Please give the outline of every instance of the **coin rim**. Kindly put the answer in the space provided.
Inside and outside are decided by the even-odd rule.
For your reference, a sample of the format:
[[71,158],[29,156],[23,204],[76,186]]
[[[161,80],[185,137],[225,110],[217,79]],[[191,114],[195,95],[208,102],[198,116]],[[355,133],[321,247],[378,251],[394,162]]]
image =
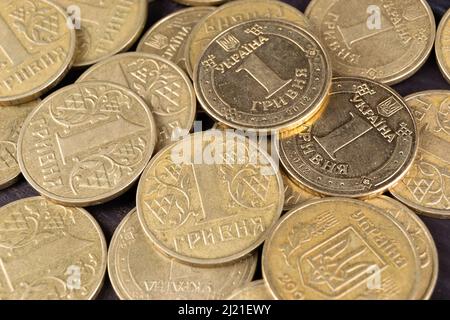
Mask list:
[[271,295],[271,292],[268,287],[265,280],[264,279],[261,279],[252,281],[251,282],[244,286],[242,286],[234,290],[225,300],[236,300],[235,297],[243,293],[244,291],[249,290],[250,290],[256,287],[260,287],[264,286],[264,287],[267,291],[268,294]]
[[441,73],[445,80],[449,83],[450,83],[450,68],[446,68],[445,65],[444,61],[445,61],[443,52],[442,47],[442,38],[445,26],[449,21],[450,17],[450,9],[448,9],[441,19],[436,33],[435,44],[435,53],[438,66]]

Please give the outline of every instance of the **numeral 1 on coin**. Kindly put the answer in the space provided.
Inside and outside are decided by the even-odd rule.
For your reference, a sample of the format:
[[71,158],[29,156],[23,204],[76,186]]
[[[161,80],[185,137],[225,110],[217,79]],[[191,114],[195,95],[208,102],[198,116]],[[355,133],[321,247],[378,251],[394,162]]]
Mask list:
[[24,47],[1,16],[0,17],[0,38],[1,40],[0,45],[0,49],[14,66],[18,65],[24,61],[28,57],[28,53]]

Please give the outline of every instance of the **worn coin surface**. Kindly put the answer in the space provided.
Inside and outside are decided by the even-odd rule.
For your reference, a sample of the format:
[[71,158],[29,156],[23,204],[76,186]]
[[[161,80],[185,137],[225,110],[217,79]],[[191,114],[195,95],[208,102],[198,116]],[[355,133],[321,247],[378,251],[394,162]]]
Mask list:
[[195,7],[180,10],[162,19],[151,27],[141,39],[139,43],[136,51],[155,54],[172,61],[184,70],[187,70],[185,58],[186,45],[188,37],[191,31],[203,17],[215,10],[215,7]]
[[383,83],[390,84],[398,83],[414,74],[425,62],[433,47],[435,35],[435,21],[431,9],[425,0],[312,0],[306,10],[306,15],[309,19],[313,28],[319,36],[330,55],[335,76],[357,76],[370,78]]
[[129,88],[143,98],[153,114],[158,132],[156,149],[159,150],[163,147],[172,143],[175,130],[190,130],[195,119],[196,101],[194,90],[188,77],[179,67],[164,58],[154,55],[133,52],[120,54],[110,58],[93,66],[80,76],[77,82],[91,81],[95,80],[112,82]]
[[18,148],[18,161],[22,172],[27,181],[41,194],[61,204],[80,206],[92,205],[108,201],[126,191],[139,176],[151,157],[155,143],[156,131],[153,118],[148,108],[143,100],[127,88],[112,83],[96,82],[86,82],[65,87],[46,98],[30,115],[25,122],[19,137]]
[[185,262],[202,265],[226,263],[242,257],[251,252],[263,242],[270,233],[282,210],[284,196],[282,179],[272,158],[263,150],[258,149],[258,145],[246,137],[233,133],[216,130],[211,130],[191,135],[159,152],[150,162],[143,174],[139,183],[136,202],[140,221],[146,233],[155,244],[169,255]]
[[258,280],[252,282],[245,286],[234,291],[227,299],[230,300],[273,300],[273,297],[266,285],[264,280]]
[[285,19],[304,27],[308,27],[309,23],[303,14],[295,8],[287,4],[280,1],[270,0],[238,0],[223,5],[200,21],[189,36],[185,54],[188,73],[192,76],[194,69],[202,54],[209,42],[223,31],[235,25],[245,21],[256,19]]
[[285,198],[284,203],[283,210],[286,211],[290,210],[303,203],[307,201],[319,197],[306,189],[300,187],[289,178],[288,174],[281,170],[281,174],[285,190],[284,192]]
[[76,33],[77,39],[77,46],[75,54],[75,61],[74,65],[79,67],[91,65],[120,52],[125,51],[130,48],[140,35],[145,26],[148,9],[148,2],[143,0],[110,0],[106,1],[102,0],[89,1],[85,0],[52,0],[66,9]]
[[429,299],[433,292],[437,280],[438,272],[438,259],[437,250],[432,237],[428,229],[418,216],[404,205],[393,199],[385,196],[381,196],[373,199],[367,200],[368,203],[381,209],[386,213],[393,217],[403,228],[409,236],[416,251],[416,255],[419,257],[420,267],[420,275],[418,279],[417,298],[425,299]]
[[392,195],[405,204],[422,213],[440,218],[450,218],[450,100],[450,91],[438,90],[415,93],[405,98],[408,105],[412,110],[417,123],[419,139],[419,150],[411,168],[402,180],[390,188]]
[[450,83],[450,10],[448,10],[441,20],[437,31],[435,45],[435,51],[438,65],[441,72],[445,79]]
[[17,162],[17,144],[21,127],[27,116],[40,101],[36,100],[19,106],[0,107],[0,189],[5,188],[16,182],[20,174],[19,164]]
[[65,75],[73,63],[76,39],[74,30],[67,26],[67,15],[63,9],[49,1],[45,0],[6,0],[0,2],[0,104],[7,105],[16,105],[34,100],[58,83]]
[[414,246],[407,233],[399,222],[376,207],[359,200],[344,198],[325,198],[318,200],[312,200],[289,212],[276,227],[272,235],[264,245],[262,261],[263,275],[273,295],[279,299],[419,299],[417,286],[420,265]]
[[112,239],[108,255],[108,270],[113,287],[120,299],[163,300],[183,299],[190,300],[222,299],[226,297],[235,289],[251,281],[255,271],[257,262],[257,254],[255,253],[230,264],[207,267],[199,267],[181,263],[173,258],[168,257],[162,253],[150,242],[141,226],[135,208],[125,218],[116,230]]
[[69,300],[92,299],[96,296],[101,288],[106,270],[107,255],[106,242],[100,227],[95,220],[87,211],[77,208],[69,208],[58,205],[39,197],[23,199],[9,204],[0,209],[0,300],[19,300],[23,299],[32,300]]
[[328,107],[316,122],[291,135],[281,138],[278,145],[280,160],[290,175],[295,181],[316,192],[332,196],[367,197],[380,194],[403,177],[411,165],[417,152],[417,139],[416,126],[412,113],[402,98],[394,91],[388,87],[368,79],[366,78],[334,78]]
[[234,128],[261,131],[288,129],[308,121],[321,110],[327,99],[331,84],[331,68],[325,51],[313,35],[289,22],[271,19],[272,20],[253,20],[239,24],[223,32],[213,39],[201,56],[199,64],[194,73],[194,84],[197,96],[204,109],[216,120]]

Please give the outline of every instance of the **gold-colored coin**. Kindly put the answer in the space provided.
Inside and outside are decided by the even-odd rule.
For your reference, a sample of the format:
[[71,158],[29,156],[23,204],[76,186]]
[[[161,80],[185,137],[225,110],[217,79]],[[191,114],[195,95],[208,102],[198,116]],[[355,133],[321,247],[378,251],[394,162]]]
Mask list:
[[221,4],[232,0],[174,0],[174,1],[187,6],[212,6]]
[[38,100],[18,106],[0,107],[0,189],[6,188],[16,182],[20,174],[20,169],[17,160],[17,142],[19,137],[19,133],[23,123],[28,115],[39,102]]
[[254,281],[250,283],[246,286],[236,290],[226,299],[231,300],[273,300],[273,297],[268,288],[264,280],[257,280],[259,281]]
[[34,100],[47,91],[61,80],[72,65],[74,57],[76,36],[74,31],[67,26],[67,16],[65,11],[48,0],[5,0],[0,2],[0,105],[16,105]]
[[77,208],[69,208],[58,205],[39,197],[33,197],[17,201],[0,208],[0,300],[69,300],[94,299],[102,287],[106,270],[107,258],[106,242],[100,227],[95,220],[87,211]]
[[400,223],[409,236],[416,251],[416,255],[419,257],[420,267],[420,273],[417,290],[417,297],[423,299],[430,299],[437,281],[438,271],[438,259],[437,250],[431,235],[424,223],[419,219],[417,215],[405,206],[393,199],[385,196],[381,196],[373,199],[367,200],[368,203],[381,209],[386,213],[393,217],[396,221]]
[[180,299],[193,300],[222,299],[230,294],[235,289],[251,281],[255,271],[257,262],[257,254],[254,253],[233,263],[219,266],[201,267],[184,264],[161,253],[147,238],[139,222],[136,210],[132,210],[125,218],[116,230],[111,241],[108,257],[108,270],[111,282],[119,298],[125,300],[133,299],[148,300],[167,300]]
[[259,149],[256,143],[245,137],[237,134],[215,130],[212,130],[191,135],[158,153],[150,162],[140,180],[137,192],[137,208],[140,220],[146,233],[157,246],[169,255],[185,262],[202,265],[222,264],[241,258],[259,246],[271,232],[281,213],[284,199],[282,179],[272,158],[264,151]]
[[400,82],[414,74],[425,62],[433,47],[435,36],[435,23],[433,13],[426,0],[412,0],[408,1],[400,0],[312,0],[306,10],[306,15],[309,19],[312,26],[321,39],[330,56],[335,76],[356,76],[369,78],[390,85]]
[[187,70],[185,58],[186,45],[188,37],[191,31],[202,18],[216,9],[213,7],[195,7],[180,10],[162,19],[152,26],[141,39],[136,51],[159,55],[168,60],[172,61],[184,70]]
[[412,110],[417,124],[419,136],[419,150],[411,168],[400,182],[389,189],[392,195],[405,204],[424,214],[439,218],[450,218],[450,153],[450,91],[436,90],[416,93],[405,98],[408,105]]
[[418,291],[418,277],[420,273],[419,257],[407,233],[399,222],[378,208],[362,201],[344,198],[325,198],[310,201],[288,213],[280,222],[264,245],[262,261],[263,275],[273,295],[279,299],[422,299]]
[[287,4],[280,1],[270,0],[238,0],[223,5],[200,21],[190,34],[186,48],[186,61],[188,73],[192,76],[195,67],[208,43],[223,31],[239,23],[255,19],[272,19],[284,19],[292,22],[304,27],[309,27],[309,23],[303,14],[295,8]]
[[98,204],[112,199],[126,191],[139,176],[150,159],[155,145],[156,131],[153,118],[144,101],[137,95],[126,88],[112,83],[96,82],[87,82],[64,87],[46,98],[30,115],[25,122],[21,131],[18,144],[18,161],[22,172],[27,181],[41,194],[61,204],[83,206]]
[[195,119],[196,103],[195,93],[189,78],[180,68],[173,63],[161,57],[144,53],[133,52],[120,54],[110,58],[93,66],[80,76],[76,83],[95,80],[112,82],[128,88],[143,98],[153,114],[158,132],[156,151],[172,143],[175,130],[190,130]]
[[305,189],[300,187],[289,178],[288,174],[283,170],[281,170],[281,174],[285,190],[284,191],[285,198],[284,203],[283,210],[286,211],[290,210],[305,202],[318,197],[318,196]]
[[438,65],[441,72],[445,79],[450,83],[450,49],[449,51],[450,45],[450,10],[448,10],[441,20],[438,27],[436,35],[435,47],[435,51]]
[[139,37],[145,26],[148,9],[148,2],[144,0],[119,0],[97,1],[75,0],[52,0],[66,9],[72,21],[73,26],[76,30],[77,42],[76,56],[74,65],[78,67],[91,65],[107,58],[115,54],[128,50]]

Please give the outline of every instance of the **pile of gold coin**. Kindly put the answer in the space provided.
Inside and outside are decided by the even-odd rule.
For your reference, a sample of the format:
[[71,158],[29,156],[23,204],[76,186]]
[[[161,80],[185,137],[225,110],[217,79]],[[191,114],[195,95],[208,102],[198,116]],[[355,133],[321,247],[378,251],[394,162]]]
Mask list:
[[[426,0],[311,0],[305,13],[277,0],[176,0],[187,7],[166,16],[144,33],[145,21],[154,14],[145,0],[4,0],[0,4],[0,188],[9,188],[21,175],[42,196],[22,199],[0,207],[0,299],[95,299],[102,287],[107,274],[119,299],[430,299],[437,281],[439,257],[432,237],[419,215],[450,219],[449,155],[450,133],[450,90],[422,91],[403,98],[389,86],[409,78],[424,64],[434,46],[442,75],[450,82],[450,9],[437,29],[432,12]],[[84,207],[103,204],[123,194],[137,184],[135,207],[119,224],[108,246],[100,226]],[[197,130],[194,119],[210,117],[215,127]],[[73,84],[62,79],[75,67],[81,75]]]

